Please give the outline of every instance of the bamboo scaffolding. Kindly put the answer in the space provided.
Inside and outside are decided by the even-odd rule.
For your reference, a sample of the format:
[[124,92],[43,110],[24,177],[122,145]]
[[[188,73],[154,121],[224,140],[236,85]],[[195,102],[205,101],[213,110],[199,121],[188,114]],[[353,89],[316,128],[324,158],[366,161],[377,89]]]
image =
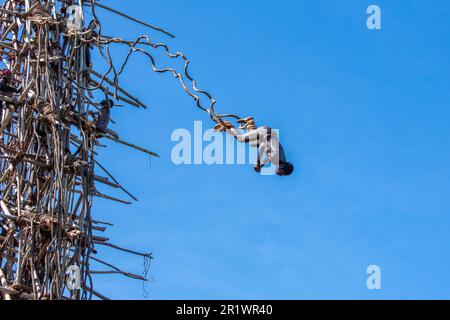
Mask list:
[[[142,256],[146,259],[152,259],[151,255],[109,245],[109,238],[100,236],[96,233],[105,232],[110,223],[97,221],[92,218],[94,198],[100,197],[126,204],[132,203],[109,196],[98,190],[96,184],[109,188],[118,188],[137,201],[107,170],[97,164],[95,147],[102,146],[99,141],[106,136],[111,140],[154,156],[158,155],[146,149],[123,141],[110,129],[106,133],[98,132],[90,117],[97,109],[98,103],[92,102],[95,92],[108,95],[112,99],[118,99],[131,106],[147,107],[118,84],[118,75],[114,73],[113,80],[93,69],[90,63],[90,50],[96,49],[100,51],[111,40],[102,38],[100,21],[95,17],[97,31],[91,32],[83,27],[79,29],[69,25],[68,12],[72,5],[95,14],[96,1],[87,1],[88,8],[78,1],[30,0],[6,0],[0,8],[0,53],[5,64],[13,73],[12,85],[24,88],[17,94],[0,92],[1,111],[0,148],[0,300],[43,300],[108,298],[92,288],[92,276],[97,275],[120,274],[133,279],[146,281],[145,277],[124,271],[94,256],[98,254],[96,246],[108,246],[121,252]],[[69,267],[77,267],[80,272],[81,280],[78,287],[71,287],[66,274]],[[110,266],[113,270],[91,271],[90,261]],[[152,28],[159,29],[125,15],[121,15],[129,19]],[[97,167],[107,173],[108,177],[103,177],[96,174]],[[107,60],[112,67],[112,59],[108,53]],[[101,7],[118,14],[115,10],[102,6]],[[123,96],[109,93],[117,91]],[[90,79],[90,74],[100,80]]]
[[[144,257],[146,269],[152,255],[121,247],[110,243],[108,238],[96,234],[106,231],[106,226],[112,227],[112,223],[95,220],[92,208],[96,197],[131,205],[131,202],[107,195],[100,187],[118,189],[137,202],[137,199],[95,158],[99,155],[95,148],[106,147],[100,140],[105,139],[159,158],[155,152],[125,141],[110,129],[99,131],[95,124],[95,115],[100,103],[93,101],[100,96],[121,101],[128,107],[147,108],[146,104],[131,94],[119,82],[128,62],[134,54],[140,54],[148,59],[152,72],[175,76],[183,89],[216,124],[226,125],[222,118],[240,119],[235,115],[219,115],[214,108],[216,100],[207,92],[198,88],[196,80],[189,73],[189,60],[180,52],[172,53],[166,44],[152,42],[149,36],[141,36],[133,41],[102,35],[102,26],[95,9],[101,8],[126,19],[173,37],[171,33],[92,0],[4,0],[0,8],[0,53],[2,61],[12,72],[12,85],[21,87],[18,94],[0,92],[1,113],[0,148],[0,300],[61,300],[65,299],[82,300],[96,298],[107,300],[106,296],[93,289],[93,275],[121,274],[132,279],[147,281],[144,269],[144,277],[124,271],[98,257],[97,247],[108,247],[119,252]],[[161,48],[168,58],[184,62],[184,69],[180,72],[170,67],[159,67],[151,52]],[[126,46],[129,51],[121,64],[114,63],[110,46]],[[106,63],[106,71],[95,70],[90,51],[95,51]],[[80,271],[80,283],[74,287],[69,270]],[[73,23],[73,12],[76,8],[82,11],[80,24]],[[91,271],[91,261],[110,268],[106,270]],[[89,25],[83,20],[87,13],[94,18]],[[99,176],[97,170],[103,171],[108,177]],[[202,98],[208,100],[208,105],[203,104]]]

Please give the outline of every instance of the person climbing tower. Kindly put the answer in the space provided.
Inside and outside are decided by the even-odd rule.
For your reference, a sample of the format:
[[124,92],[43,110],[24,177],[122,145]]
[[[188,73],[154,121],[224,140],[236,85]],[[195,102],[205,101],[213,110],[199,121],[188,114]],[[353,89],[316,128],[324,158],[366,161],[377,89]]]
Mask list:
[[6,96],[0,100],[0,122],[3,117],[3,110],[7,107],[7,103],[11,103],[14,99],[11,100],[11,94],[17,94],[21,92],[23,88],[16,88],[10,85],[12,77],[12,72],[8,69],[4,69],[0,71],[0,94]]
[[95,122],[96,129],[100,132],[105,132],[108,128],[108,127],[110,120],[110,112],[111,110],[114,106],[114,102],[111,100],[105,99],[100,103],[101,107],[101,108],[98,113],[97,118]]
[[[215,127],[216,131],[222,132],[225,131],[236,138],[239,142],[251,144],[250,146],[258,148],[258,155],[257,162],[254,167],[255,171],[259,173],[264,166],[270,163],[276,166],[276,174],[279,176],[290,176],[294,170],[294,165],[288,162],[283,148],[279,141],[278,134],[272,128],[265,126],[261,127],[257,127],[253,118],[249,117],[250,118],[241,119],[237,121],[242,126],[238,129],[234,128],[229,121],[224,121]],[[242,129],[246,130],[248,132],[243,134]]]
[[5,69],[0,71],[0,92],[3,93],[9,94],[10,93],[19,93],[21,90],[21,88],[16,88],[11,86],[10,84],[12,77],[12,73],[9,69]]

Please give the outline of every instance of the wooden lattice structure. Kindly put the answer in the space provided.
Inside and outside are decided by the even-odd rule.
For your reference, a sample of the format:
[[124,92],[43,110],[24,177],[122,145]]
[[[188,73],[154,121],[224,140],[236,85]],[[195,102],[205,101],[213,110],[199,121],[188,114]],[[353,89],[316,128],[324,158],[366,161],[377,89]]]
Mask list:
[[[123,141],[111,130],[98,131],[95,124],[95,117],[99,104],[93,99],[96,93],[129,106],[145,108],[144,104],[120,87],[118,79],[125,65],[118,71],[114,68],[109,50],[110,44],[126,44],[132,48],[140,42],[130,42],[102,35],[100,22],[94,12],[99,5],[95,1],[17,0],[6,0],[0,8],[0,52],[4,66],[12,72],[11,86],[19,89],[17,94],[0,93],[2,107],[0,137],[0,205],[0,300],[29,299],[76,299],[107,298],[93,289],[92,280],[94,274],[119,274],[145,281],[145,276],[128,273],[96,257],[98,247],[106,246],[150,259],[152,255],[139,253],[116,246],[100,235],[110,224],[94,220],[91,210],[95,198],[99,197],[124,203],[129,202],[102,194],[98,185],[122,189],[131,199],[136,200],[96,159],[96,148],[102,147],[100,139],[109,139],[155,156],[152,152]],[[93,70],[91,54],[96,49],[111,67],[104,74]],[[106,271],[90,270],[92,260],[105,267]],[[95,17],[87,27],[83,12],[87,10]]]
[[[131,254],[143,256],[147,262],[153,256],[122,248],[112,244],[102,234],[110,224],[95,220],[92,210],[93,201],[98,197],[129,204],[127,200],[118,199],[100,192],[106,188],[119,188],[132,200],[138,200],[120,184],[96,158],[96,149],[102,147],[101,140],[108,139],[157,157],[155,153],[122,140],[111,129],[99,130],[95,123],[99,105],[97,97],[117,101],[126,107],[146,108],[145,104],[130,94],[119,85],[119,79],[132,55],[138,53],[147,57],[154,72],[171,74],[180,81],[183,88],[196,102],[199,109],[208,113],[209,117],[219,126],[229,125],[223,118],[240,118],[234,115],[218,115],[214,109],[215,101],[208,92],[197,89],[196,82],[188,73],[189,61],[181,52],[171,53],[166,45],[152,42],[148,36],[142,36],[133,41],[104,35],[95,10],[101,8],[173,38],[168,32],[121,13],[94,0],[6,0],[0,8],[0,52],[4,67],[12,72],[11,86],[18,89],[16,94],[0,91],[0,101],[2,105],[0,139],[0,300],[89,299],[93,298],[108,299],[93,288],[93,275],[98,274],[119,274],[146,282],[145,276],[128,273],[98,258],[97,251],[106,246]],[[158,68],[149,50],[163,49],[169,59],[182,59],[185,65],[181,73],[171,68]],[[123,45],[129,47],[129,53],[120,65],[114,64],[110,51],[110,45]],[[91,57],[94,50],[109,67],[105,72],[96,70]],[[93,261],[107,269],[102,271],[90,269]],[[208,107],[202,106],[200,96],[208,100]],[[93,17],[91,22],[85,20],[85,11]]]

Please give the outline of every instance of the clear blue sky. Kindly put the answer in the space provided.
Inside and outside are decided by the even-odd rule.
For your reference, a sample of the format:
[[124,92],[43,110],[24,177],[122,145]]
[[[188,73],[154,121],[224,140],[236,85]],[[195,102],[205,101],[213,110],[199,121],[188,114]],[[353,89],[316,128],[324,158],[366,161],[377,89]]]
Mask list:
[[[98,200],[93,216],[116,223],[107,233],[113,243],[153,253],[155,257],[150,270],[149,299],[339,299],[450,298],[450,238],[450,108],[450,41],[450,6],[447,0],[421,1],[350,0],[228,1],[133,0],[103,2],[171,31],[178,36],[174,40],[101,12],[106,34],[131,38],[146,32],[159,41],[167,42],[174,51],[180,50],[192,59],[191,71],[200,87],[211,91],[218,101],[217,108],[222,111],[256,116],[258,123],[279,128],[288,157],[296,166],[296,173],[288,178],[262,177],[255,174],[251,166],[174,166],[171,161],[171,133],[178,128],[192,129],[195,121],[209,121],[170,75],[153,74],[146,60],[136,57],[120,83],[151,106],[150,110],[119,109],[113,110],[114,128],[124,140],[139,144],[159,153],[162,159],[150,161],[145,155],[108,143],[109,148],[100,150],[100,160],[141,200],[132,206],[117,205]],[[142,283],[117,277],[96,276],[95,288],[116,299],[143,299]],[[142,271],[142,259],[119,254],[100,248],[102,258],[138,274]],[[369,31],[366,27],[366,10],[369,4],[379,4],[382,10],[382,31]],[[382,268],[382,290],[374,293],[366,288],[366,268],[374,263]]]

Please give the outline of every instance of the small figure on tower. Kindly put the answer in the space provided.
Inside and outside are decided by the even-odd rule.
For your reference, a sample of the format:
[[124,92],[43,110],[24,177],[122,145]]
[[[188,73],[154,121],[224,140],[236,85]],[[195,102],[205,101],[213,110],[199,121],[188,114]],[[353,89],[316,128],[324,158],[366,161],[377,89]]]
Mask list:
[[113,107],[114,107],[114,103],[112,100],[106,99],[100,103],[101,107],[101,108],[98,113],[95,123],[96,129],[100,132],[105,132],[107,131],[110,120],[110,112]]
[[10,94],[11,93],[19,93],[21,90],[21,88],[16,88],[10,85],[12,78],[12,72],[8,69],[4,69],[0,71],[0,93]]

